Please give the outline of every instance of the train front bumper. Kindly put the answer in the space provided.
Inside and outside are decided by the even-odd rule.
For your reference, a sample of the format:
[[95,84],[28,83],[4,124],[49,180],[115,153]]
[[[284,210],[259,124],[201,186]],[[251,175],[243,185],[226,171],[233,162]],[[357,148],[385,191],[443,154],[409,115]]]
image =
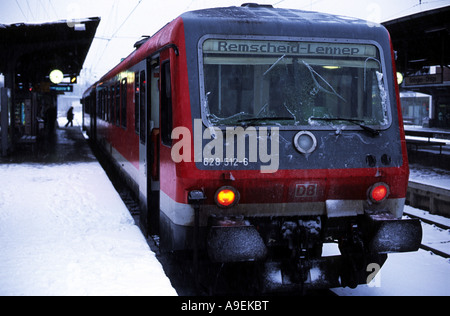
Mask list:
[[422,235],[422,229],[420,221],[417,219],[398,219],[394,217],[389,213],[381,213],[377,214],[367,214],[364,223],[366,226],[364,230],[367,235],[367,238],[366,242],[371,253],[383,253],[406,252],[417,251],[421,245]]

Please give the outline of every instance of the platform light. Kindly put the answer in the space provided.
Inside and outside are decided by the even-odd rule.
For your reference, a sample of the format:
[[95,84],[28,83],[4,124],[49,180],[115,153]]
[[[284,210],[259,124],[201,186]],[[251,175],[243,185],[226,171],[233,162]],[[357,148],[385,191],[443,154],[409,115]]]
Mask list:
[[51,71],[49,75],[50,81],[55,84],[57,84],[61,83],[64,77],[64,75],[61,70],[57,69],[55,69]]
[[239,200],[239,192],[234,188],[230,186],[225,186],[218,189],[215,195],[215,200],[216,204],[220,207],[231,207],[237,204]]
[[402,82],[403,82],[404,78],[402,73],[398,72],[397,73],[397,81],[399,86]]

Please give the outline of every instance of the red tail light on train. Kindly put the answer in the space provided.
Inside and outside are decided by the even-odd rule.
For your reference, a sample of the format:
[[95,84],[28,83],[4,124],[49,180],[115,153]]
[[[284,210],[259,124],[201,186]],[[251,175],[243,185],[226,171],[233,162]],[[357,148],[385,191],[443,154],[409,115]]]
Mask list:
[[383,201],[388,197],[389,193],[389,189],[387,185],[383,183],[376,183],[376,184],[372,186],[369,190],[369,197],[372,202],[379,203]]

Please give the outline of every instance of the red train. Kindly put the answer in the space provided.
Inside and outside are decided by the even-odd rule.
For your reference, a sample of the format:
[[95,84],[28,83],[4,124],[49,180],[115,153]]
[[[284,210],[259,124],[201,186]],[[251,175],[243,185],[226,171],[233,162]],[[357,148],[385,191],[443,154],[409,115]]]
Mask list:
[[[395,72],[394,56],[389,35],[384,27],[360,20],[311,12],[275,8],[266,5],[246,4],[240,7],[216,8],[184,13],[164,27],[153,36],[136,44],[136,50],[83,94],[84,125],[92,141],[110,156],[139,197],[142,209],[140,223],[145,233],[160,234],[160,250],[171,252],[186,251],[194,253],[195,263],[209,263],[253,262],[270,286],[300,285],[315,287],[353,286],[368,282],[383,264],[389,252],[417,251],[421,239],[421,227],[417,220],[401,220],[406,193],[409,171]],[[338,242],[340,255],[326,256],[322,252],[323,243]]]

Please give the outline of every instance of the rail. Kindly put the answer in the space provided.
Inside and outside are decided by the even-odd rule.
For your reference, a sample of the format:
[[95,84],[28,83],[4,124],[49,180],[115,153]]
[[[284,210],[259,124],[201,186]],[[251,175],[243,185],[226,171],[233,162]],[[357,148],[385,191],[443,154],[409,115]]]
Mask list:
[[[413,209],[409,209],[404,211],[404,215],[405,215],[411,218],[416,218],[423,222],[424,231],[424,235],[421,244],[420,248],[429,251],[433,252],[435,254],[445,258],[450,258],[450,249],[447,247],[442,247],[443,244],[447,244],[449,242],[446,233],[444,238],[446,242],[437,242],[433,236],[428,236],[429,231],[434,226],[445,231],[450,230],[450,219],[439,216],[428,214],[420,210]],[[424,225],[432,225],[427,229],[425,229]],[[439,245],[441,247],[439,250]]]

